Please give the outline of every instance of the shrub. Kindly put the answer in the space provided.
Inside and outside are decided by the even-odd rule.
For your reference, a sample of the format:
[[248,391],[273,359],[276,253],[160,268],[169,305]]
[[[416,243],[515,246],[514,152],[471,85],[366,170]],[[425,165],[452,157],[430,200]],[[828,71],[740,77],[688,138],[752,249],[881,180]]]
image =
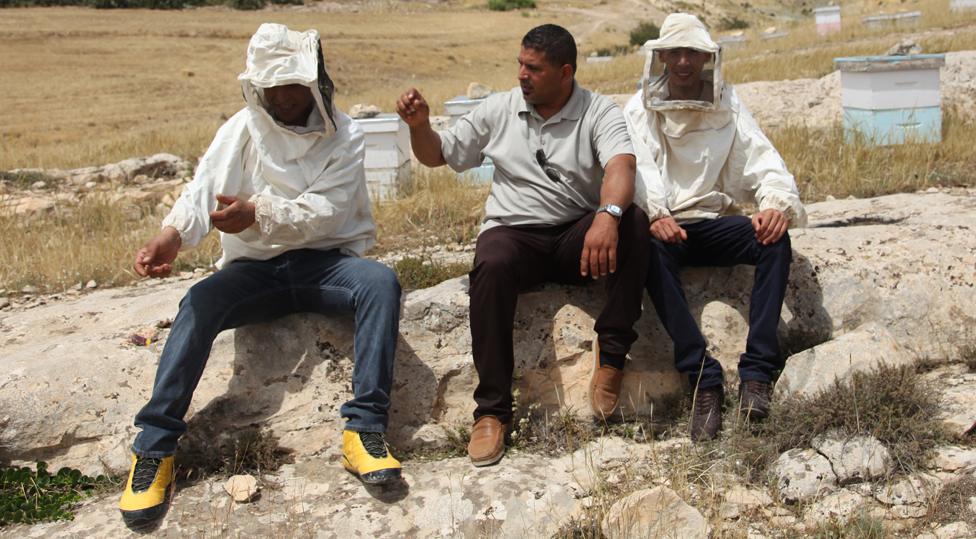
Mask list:
[[734,16],[730,18],[728,17],[723,17],[718,26],[720,30],[733,30],[746,29],[751,25],[746,21]]
[[630,32],[630,45],[642,46],[646,41],[659,38],[660,28],[654,23],[650,21],[642,21],[636,28]]
[[515,9],[531,9],[536,7],[536,4],[534,0],[488,0],[488,9],[495,11],[507,11]]
[[235,9],[242,10],[258,10],[264,8],[266,4],[266,0],[229,0],[229,6]]
[[106,487],[113,484],[112,480],[102,475],[93,478],[82,474],[78,469],[62,468],[54,475],[48,472],[46,463],[38,462],[35,470],[25,467],[0,469],[0,526],[16,523],[29,524],[44,521],[73,519],[72,506],[101,487]]
[[461,263],[442,264],[434,262],[428,258],[406,257],[394,263],[394,269],[403,288],[408,289],[418,289],[431,287],[442,282],[465,274],[470,271],[470,265]]

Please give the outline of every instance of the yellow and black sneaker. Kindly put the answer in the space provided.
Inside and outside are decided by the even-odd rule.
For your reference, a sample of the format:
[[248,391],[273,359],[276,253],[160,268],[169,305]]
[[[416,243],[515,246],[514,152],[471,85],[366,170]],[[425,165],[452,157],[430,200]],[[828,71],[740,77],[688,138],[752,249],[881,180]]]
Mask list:
[[174,456],[159,458],[149,458],[132,455],[132,464],[128,480],[119,505],[123,520],[129,529],[136,532],[151,531],[160,523],[167,511],[175,490],[175,477]]
[[357,432],[349,430],[343,430],[343,465],[347,470],[356,475],[365,483],[371,485],[386,484],[398,480],[401,475],[401,464],[390,453],[382,433],[374,432]]

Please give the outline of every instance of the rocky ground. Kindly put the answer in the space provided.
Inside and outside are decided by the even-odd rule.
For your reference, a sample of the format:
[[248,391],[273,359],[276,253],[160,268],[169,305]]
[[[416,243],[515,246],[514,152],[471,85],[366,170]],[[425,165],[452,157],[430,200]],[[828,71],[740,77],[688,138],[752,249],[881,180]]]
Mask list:
[[[928,363],[924,378],[939,397],[942,421],[958,441],[940,448],[935,459],[916,474],[890,479],[891,460],[877,441],[830,436],[784,454],[767,481],[758,485],[719,468],[708,472],[707,487],[682,485],[673,472],[677,461],[689,462],[690,443],[679,436],[647,443],[601,436],[573,453],[552,457],[516,450],[498,466],[477,471],[459,457],[407,461],[406,483],[391,491],[368,492],[338,465],[339,405],[348,398],[352,326],[349,320],[301,315],[220,335],[189,414],[191,436],[183,446],[186,454],[255,426],[270,430],[295,461],[260,478],[261,498],[245,505],[230,501],[220,476],[185,483],[161,535],[208,534],[422,536],[540,536],[579,522],[600,506],[606,535],[623,538],[636,518],[640,526],[662,525],[654,514],[679,514],[689,537],[718,532],[762,536],[795,536],[829,520],[865,513],[884,520],[892,531],[911,527],[934,509],[927,505],[942,486],[972,476],[975,463],[972,434],[976,419],[976,375],[962,361],[976,339],[976,239],[971,230],[976,202],[976,190],[931,190],[927,192],[811,204],[809,229],[793,231],[794,263],[780,334],[791,355],[779,383],[780,394],[809,394],[879,364]],[[147,398],[157,358],[179,298],[199,276],[188,274],[164,280],[14,303],[0,312],[4,367],[0,379],[0,460],[17,464],[43,460],[96,473],[125,471],[132,415]],[[456,455],[452,433],[469,422],[475,373],[471,364],[465,277],[405,294],[390,436],[398,449],[416,455]],[[520,402],[552,417],[586,416],[585,390],[591,365],[592,323],[603,298],[600,285],[583,288],[547,286],[522,295],[516,325]],[[686,290],[714,351],[734,381],[734,366],[745,336],[751,268],[687,271]],[[670,359],[670,346],[655,316],[641,318],[624,389],[625,414],[645,414],[685,391]],[[111,493],[84,505],[74,522],[10,529],[16,535],[117,535],[122,532]],[[947,530],[933,528],[934,537],[966,537],[976,533],[964,522]]]

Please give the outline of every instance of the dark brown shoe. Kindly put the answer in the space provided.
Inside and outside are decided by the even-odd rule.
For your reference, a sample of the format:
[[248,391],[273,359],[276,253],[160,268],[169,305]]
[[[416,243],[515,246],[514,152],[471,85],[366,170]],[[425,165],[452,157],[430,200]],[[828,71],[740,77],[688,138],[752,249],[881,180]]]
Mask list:
[[751,380],[740,383],[739,392],[740,402],[739,411],[747,420],[754,421],[759,421],[763,420],[768,416],[771,401],[772,387],[770,383],[756,380]]
[[691,439],[695,442],[715,439],[722,426],[722,405],[724,398],[724,390],[721,385],[707,388],[699,388],[692,396],[693,400],[691,426]]
[[476,466],[487,466],[498,462],[504,454],[505,449],[504,438],[507,426],[494,416],[486,415],[478,418],[473,425],[468,446],[468,452],[471,462]]
[[618,404],[624,371],[611,366],[601,366],[599,356],[599,344],[594,340],[593,350],[594,354],[594,366],[589,387],[589,397],[592,411],[596,419],[605,420],[613,415],[616,410]]

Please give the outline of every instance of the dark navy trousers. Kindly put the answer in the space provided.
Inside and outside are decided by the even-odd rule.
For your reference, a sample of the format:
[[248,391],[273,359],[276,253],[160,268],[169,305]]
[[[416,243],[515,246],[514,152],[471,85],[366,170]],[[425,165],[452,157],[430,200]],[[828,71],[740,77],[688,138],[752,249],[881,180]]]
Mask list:
[[776,334],[787,285],[792,253],[789,236],[787,232],[775,243],[764,246],[757,241],[750,217],[728,216],[680,225],[687,231],[688,239],[679,243],[665,243],[653,238],[646,287],[662,323],[673,341],[676,368],[688,377],[692,387],[706,388],[721,385],[723,381],[722,367],[707,351],[707,343],[690,311],[680,280],[680,269],[687,266],[728,266],[747,264],[756,266],[749,312],[749,329],[745,352],[740,357],[738,369],[741,381],[758,380],[770,383],[775,373],[784,367]]

